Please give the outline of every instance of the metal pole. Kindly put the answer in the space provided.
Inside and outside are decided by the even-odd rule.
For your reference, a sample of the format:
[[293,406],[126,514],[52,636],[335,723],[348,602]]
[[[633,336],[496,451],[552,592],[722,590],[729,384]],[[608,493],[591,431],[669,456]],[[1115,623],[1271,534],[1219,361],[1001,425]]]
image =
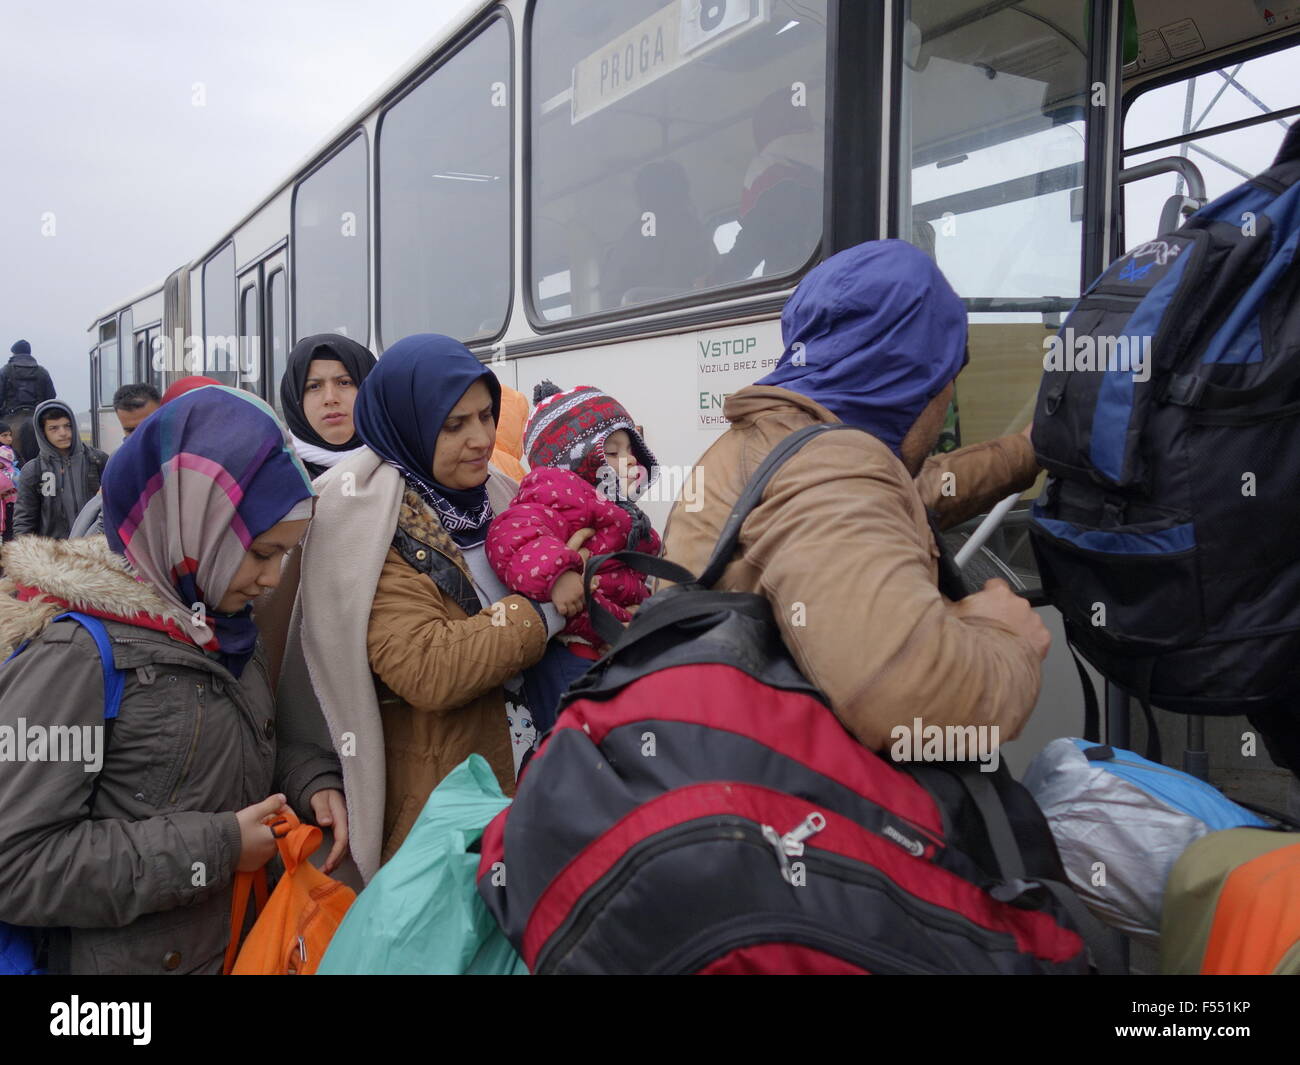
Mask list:
[[1209,758],[1205,742],[1205,722],[1203,716],[1193,715],[1187,719],[1187,743],[1183,758],[1184,771],[1202,780],[1209,781]]
[[1105,687],[1106,741],[1109,746],[1129,749],[1131,744],[1130,735],[1130,697],[1121,687],[1107,680]]

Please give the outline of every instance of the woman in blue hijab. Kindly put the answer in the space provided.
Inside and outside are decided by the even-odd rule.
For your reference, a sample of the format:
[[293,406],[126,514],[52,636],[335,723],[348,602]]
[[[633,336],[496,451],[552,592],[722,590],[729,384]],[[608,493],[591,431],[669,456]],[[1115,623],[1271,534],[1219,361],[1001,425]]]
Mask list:
[[509,504],[519,486],[490,464],[502,391],[494,375],[457,340],[433,333],[406,337],[388,349],[362,383],[352,413],[363,448],[319,478],[318,527],[304,544],[296,612],[289,633],[279,699],[292,701],[309,692],[316,700],[344,764],[351,852],[363,882],[401,846],[434,786],[473,753],[486,759],[506,794],[514,794],[513,732],[528,720],[523,675],[545,655],[548,636],[563,627],[563,618],[504,588],[486,560],[484,542],[491,518]]

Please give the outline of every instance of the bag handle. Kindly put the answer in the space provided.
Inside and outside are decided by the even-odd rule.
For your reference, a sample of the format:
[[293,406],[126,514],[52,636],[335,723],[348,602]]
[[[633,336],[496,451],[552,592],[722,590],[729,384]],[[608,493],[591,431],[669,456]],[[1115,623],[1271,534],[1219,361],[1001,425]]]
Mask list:
[[605,644],[612,646],[619,641],[625,627],[593,597],[592,582],[600,567],[611,560],[621,564],[635,572],[680,584],[685,583],[695,583],[697,579],[689,570],[664,558],[630,550],[623,550],[592,557],[588,560],[584,572],[584,597],[592,626]]
[[1123,975],[1127,971],[1114,944],[1115,934],[1100,923],[1087,908],[1069,885],[1045,878],[1027,880],[1022,851],[1013,831],[1001,798],[988,776],[976,769],[963,769],[955,773],[974,803],[984,825],[1003,880],[1010,886],[1022,886],[1025,890],[1040,885],[1050,892],[1073,921],[1099,973],[1110,975]]
[[[291,808],[287,807],[263,821],[274,833],[280,856],[285,866],[287,877],[314,853],[323,839],[323,833],[318,827],[301,822]],[[225,953],[223,975],[230,975],[236,963],[242,939],[250,890],[255,897],[254,914],[260,914],[267,904],[269,892],[266,870],[265,866],[253,871],[236,873],[232,899],[231,934]]]
[[223,966],[223,975],[231,975],[239,952],[250,890],[255,896],[254,914],[259,914],[265,908],[268,897],[268,885],[265,867],[251,872],[236,872],[232,902],[231,935],[226,949]]

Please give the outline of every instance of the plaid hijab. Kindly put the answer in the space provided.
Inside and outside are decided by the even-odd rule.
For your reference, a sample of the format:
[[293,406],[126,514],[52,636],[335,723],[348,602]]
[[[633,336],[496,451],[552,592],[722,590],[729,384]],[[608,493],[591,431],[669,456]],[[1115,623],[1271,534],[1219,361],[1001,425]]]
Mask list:
[[102,475],[104,528],[111,549],[125,556],[137,574],[164,599],[188,614],[200,602],[206,608],[187,633],[202,649],[218,653],[222,663],[238,677],[253,652],[258,637],[250,606],[232,615],[215,611],[253,540],[281,521],[308,518],[312,515],[313,491],[306,472],[289,445],[287,432],[268,406],[249,393],[222,386],[207,386],[178,397],[144,421],[115,454]]

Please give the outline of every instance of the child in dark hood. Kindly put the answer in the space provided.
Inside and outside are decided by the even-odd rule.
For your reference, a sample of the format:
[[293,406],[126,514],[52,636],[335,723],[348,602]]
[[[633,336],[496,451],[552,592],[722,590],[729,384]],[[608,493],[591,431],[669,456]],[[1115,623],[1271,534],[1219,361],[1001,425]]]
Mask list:
[[108,457],[104,452],[82,442],[77,433],[75,415],[68,405],[58,400],[49,400],[36,407],[32,420],[36,430],[38,454],[23,467],[14,519],[15,535],[35,534],[58,539],[67,538],[78,515],[85,503],[99,491],[101,474]]
[[[509,589],[536,601],[550,601],[568,621],[558,639],[585,664],[598,658],[604,642],[596,633],[584,605],[582,574],[587,556],[628,549],[658,555],[662,542],[636,501],[657,475],[657,464],[622,404],[592,386],[582,386],[563,392],[547,381],[535,390],[536,407],[525,433],[525,446],[531,468],[511,506],[494,519],[487,536],[488,557],[495,571]],[[649,594],[645,578],[624,566],[608,562],[595,579],[594,598],[621,622],[630,621],[632,612]],[[544,721],[545,709],[533,708]]]

